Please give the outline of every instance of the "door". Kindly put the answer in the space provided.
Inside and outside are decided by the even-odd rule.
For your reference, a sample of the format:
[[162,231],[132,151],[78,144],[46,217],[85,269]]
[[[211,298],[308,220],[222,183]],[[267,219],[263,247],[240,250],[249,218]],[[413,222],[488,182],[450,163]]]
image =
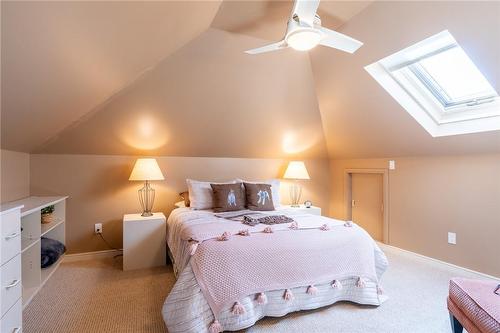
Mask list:
[[352,220],[366,230],[374,239],[383,242],[383,236],[383,175],[376,173],[353,173],[351,181],[352,187]]

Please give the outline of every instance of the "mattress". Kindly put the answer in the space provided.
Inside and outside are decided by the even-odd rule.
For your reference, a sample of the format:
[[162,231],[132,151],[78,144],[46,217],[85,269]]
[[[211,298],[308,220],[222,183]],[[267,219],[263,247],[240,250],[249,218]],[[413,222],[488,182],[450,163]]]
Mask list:
[[[167,222],[167,241],[173,262],[175,275],[179,278],[165,301],[162,312],[163,318],[170,333],[177,332],[207,332],[210,325],[214,320],[214,316],[210,307],[201,290],[189,261],[191,257],[188,242],[181,239],[180,234],[183,224],[188,223],[193,225],[213,222],[217,217],[210,211],[195,211],[188,208],[178,208],[172,212]],[[307,286],[299,287],[291,289],[295,297],[293,301],[284,301],[282,290],[276,290],[266,291],[267,303],[263,305],[257,303],[254,295],[249,295],[239,301],[245,309],[245,313],[238,315],[233,314],[230,307],[224,309],[218,316],[218,320],[225,331],[233,331],[243,329],[251,326],[260,319],[267,316],[279,317],[295,311],[314,309],[330,305],[339,301],[349,301],[361,304],[378,306],[388,299],[386,295],[381,294],[380,289],[375,282],[368,282],[364,288],[356,288],[356,279],[341,280],[342,289],[332,288],[330,283],[316,284],[317,292],[313,296],[306,293]],[[379,279],[387,268],[388,262],[383,252],[374,244],[376,272]],[[272,214],[282,214],[295,218],[301,218],[295,212],[283,209]]]

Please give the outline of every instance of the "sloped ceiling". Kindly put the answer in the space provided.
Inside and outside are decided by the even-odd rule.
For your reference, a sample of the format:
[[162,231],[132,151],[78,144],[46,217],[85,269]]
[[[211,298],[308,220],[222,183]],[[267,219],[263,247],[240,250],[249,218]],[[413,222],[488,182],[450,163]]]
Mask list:
[[[287,22],[293,7],[293,1],[224,1],[221,5],[217,14],[212,23],[212,27],[234,33],[248,35],[270,41],[277,41],[283,38],[286,31]],[[321,17],[322,23],[332,29],[336,29],[369,5],[373,1],[321,1],[318,9],[318,13]]]
[[462,2],[458,1],[436,2],[404,2],[376,2],[342,26],[342,32],[364,42],[364,46],[352,55],[319,47],[310,52],[319,103],[330,156],[334,158],[353,158],[480,153],[500,152],[500,131],[432,138],[363,68],[368,65],[428,37],[448,29],[499,93],[500,90],[500,2]]
[[170,56],[132,85],[113,97],[99,109],[64,131],[50,142],[36,150],[36,152],[55,153],[138,154],[145,153],[163,155],[242,157],[271,157],[294,156],[317,157],[326,156],[326,149],[308,54],[288,51],[263,57],[253,57],[243,52],[248,45],[264,42],[251,37],[236,35],[216,29],[209,29],[189,44]]
[[56,1],[48,2],[2,1],[1,43],[2,75],[2,111],[1,134],[2,147],[20,151],[30,151],[103,102],[114,93],[125,87],[142,73],[197,36],[209,27],[220,5],[219,1],[147,2]]
[[500,2],[416,2],[322,1],[318,10],[324,25],[360,39],[365,44],[354,56],[320,46],[307,54],[288,50],[256,56],[245,55],[242,51],[282,38],[292,6],[291,1],[252,1],[186,2],[2,2],[2,148],[40,153],[128,154],[245,157],[372,157],[493,152],[500,151],[500,133],[494,132],[432,139],[365,71],[363,67],[442,30],[448,28],[499,91],[500,51],[496,41],[500,40]]

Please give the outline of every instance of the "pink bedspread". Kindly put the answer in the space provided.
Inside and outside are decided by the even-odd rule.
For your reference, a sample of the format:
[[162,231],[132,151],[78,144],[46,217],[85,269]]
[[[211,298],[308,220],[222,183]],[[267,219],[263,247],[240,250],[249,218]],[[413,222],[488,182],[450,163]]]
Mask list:
[[[359,279],[359,287],[363,287],[363,282],[368,280],[378,283],[375,267],[375,241],[362,229],[355,225],[348,227],[341,223],[324,217],[319,225],[314,223],[298,225],[298,229],[292,229],[289,224],[271,226],[273,232],[261,225],[250,227],[237,222],[221,220],[217,222],[201,225],[187,226],[182,232],[182,239],[197,240],[191,264],[197,280],[216,318],[221,309],[234,303],[243,297],[271,290],[287,289],[302,286],[308,287],[317,284],[350,278]],[[248,229],[250,236],[236,235],[241,229]],[[216,238],[226,232],[226,237]]]

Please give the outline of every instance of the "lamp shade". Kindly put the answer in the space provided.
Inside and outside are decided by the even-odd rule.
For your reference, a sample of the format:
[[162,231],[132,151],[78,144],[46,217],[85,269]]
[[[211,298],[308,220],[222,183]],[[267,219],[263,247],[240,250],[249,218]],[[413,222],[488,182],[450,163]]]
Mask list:
[[284,179],[288,179],[309,180],[310,178],[307,170],[303,161],[290,161],[284,175]]
[[136,162],[129,178],[129,180],[134,181],[145,181],[164,180],[164,177],[155,158],[139,158]]

